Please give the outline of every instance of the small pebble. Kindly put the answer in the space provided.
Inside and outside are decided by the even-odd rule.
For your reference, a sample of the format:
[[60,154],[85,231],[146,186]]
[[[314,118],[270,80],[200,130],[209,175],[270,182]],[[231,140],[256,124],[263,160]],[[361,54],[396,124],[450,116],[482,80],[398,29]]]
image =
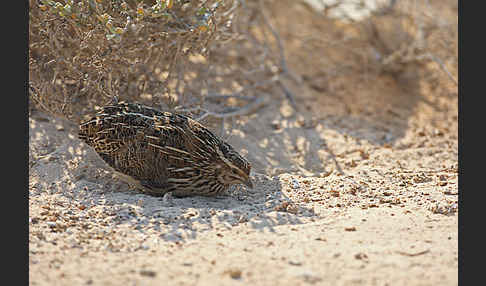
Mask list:
[[150,277],[154,277],[156,276],[156,272],[151,270],[141,270],[140,273],[140,275]]
[[302,264],[302,263],[298,261],[294,261],[290,260],[288,261],[290,265],[299,266],[303,265]]
[[292,187],[293,189],[297,189],[300,188],[300,185],[298,181],[294,178],[292,178]]
[[47,225],[52,228],[56,227],[57,223],[56,225],[56,222],[52,222],[50,221],[46,223],[48,224]]
[[242,271],[238,269],[232,269],[226,272],[230,273],[229,274],[231,278],[236,279],[240,279],[242,274]]
[[271,122],[271,126],[274,130],[278,130],[282,128],[281,127],[280,121],[276,120],[275,120]]

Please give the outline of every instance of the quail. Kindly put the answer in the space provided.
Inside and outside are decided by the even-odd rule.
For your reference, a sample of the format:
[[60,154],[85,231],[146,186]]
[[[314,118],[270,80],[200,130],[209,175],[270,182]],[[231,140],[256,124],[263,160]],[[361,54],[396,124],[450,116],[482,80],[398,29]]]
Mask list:
[[198,122],[185,115],[160,111],[138,103],[120,102],[114,102],[104,107],[90,119],[80,123],[78,137],[94,149],[101,158],[126,181],[130,182],[144,191],[153,195],[164,195],[168,193],[177,197],[196,196],[212,196],[221,194],[230,186],[236,184],[244,184],[253,189],[253,184],[250,178],[251,164],[228,144]]

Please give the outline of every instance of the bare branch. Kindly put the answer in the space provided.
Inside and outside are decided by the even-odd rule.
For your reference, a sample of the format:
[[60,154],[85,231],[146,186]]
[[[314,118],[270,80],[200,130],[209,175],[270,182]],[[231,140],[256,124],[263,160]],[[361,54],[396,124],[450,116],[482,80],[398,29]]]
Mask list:
[[449,71],[446,67],[444,63],[443,63],[441,59],[434,55],[430,53],[428,53],[427,56],[432,60],[439,64],[439,65],[444,72],[446,72],[446,73],[449,77],[455,84],[456,86],[458,85],[458,81],[454,77]]
[[[297,83],[301,82],[293,73],[289,71],[286,60],[285,55],[284,46],[282,41],[278,33],[275,29],[271,24],[269,20],[268,16],[265,11],[263,3],[263,0],[260,0],[259,3],[264,22],[267,25],[276,41],[278,46],[280,57],[280,67],[282,70],[281,76],[288,76]],[[281,81],[280,77],[277,77],[278,84],[282,89],[286,97],[295,111],[298,111],[294,95],[288,87]]]
[[228,118],[236,116],[247,115],[251,113],[257,109],[261,105],[265,102],[266,96],[262,96],[257,98],[256,98],[250,103],[242,107],[229,112],[220,113],[216,112],[213,112],[201,107],[188,108],[184,109],[177,109],[177,111],[182,112],[188,112],[203,111],[203,114],[194,119],[197,121],[200,121],[209,116],[216,118]]
[[294,98],[295,98],[293,94],[287,86],[280,80],[278,82],[279,85],[282,89],[285,95],[285,96],[289,101],[291,105],[295,111],[299,111],[298,109]]

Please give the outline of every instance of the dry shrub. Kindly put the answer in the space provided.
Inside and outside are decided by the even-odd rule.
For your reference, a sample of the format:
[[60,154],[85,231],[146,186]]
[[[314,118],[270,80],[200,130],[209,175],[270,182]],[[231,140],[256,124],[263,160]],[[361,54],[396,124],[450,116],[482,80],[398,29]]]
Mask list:
[[[400,79],[407,76],[411,69],[428,71],[430,75],[430,62],[442,72],[431,72],[435,78],[444,76],[457,86],[457,49],[458,45],[457,12],[457,1],[392,1],[395,5],[389,9],[380,10],[374,13],[367,22],[364,31],[372,46],[383,71],[388,72]],[[454,16],[454,9],[457,14]]]
[[262,26],[258,1],[247,2],[234,0],[181,0],[127,1],[88,0],[74,1],[30,0],[29,23],[29,76],[31,108],[36,108],[77,121],[87,112],[110,101],[115,95],[121,100],[136,101],[161,108],[172,109],[177,106],[187,107],[202,106],[206,96],[220,101],[230,95],[244,100],[233,104],[240,105],[250,100],[244,97],[257,81],[261,82],[275,74],[275,68],[268,47],[253,35],[254,26]]

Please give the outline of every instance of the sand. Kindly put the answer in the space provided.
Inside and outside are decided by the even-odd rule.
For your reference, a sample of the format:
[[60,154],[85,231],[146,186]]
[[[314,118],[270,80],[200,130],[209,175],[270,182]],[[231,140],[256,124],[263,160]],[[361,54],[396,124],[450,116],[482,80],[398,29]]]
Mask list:
[[91,148],[76,138],[77,127],[73,123],[35,111],[30,117],[29,188],[29,281],[31,285],[303,285],[458,285],[457,98],[447,97],[448,107],[437,111],[420,102],[407,119],[407,128],[392,123],[386,130],[369,121],[327,115],[308,119],[295,115],[287,103],[274,99],[255,115],[236,120],[231,135],[225,138],[252,162],[255,188],[235,187],[224,196],[213,198],[198,197],[165,199],[139,193],[117,178]]

